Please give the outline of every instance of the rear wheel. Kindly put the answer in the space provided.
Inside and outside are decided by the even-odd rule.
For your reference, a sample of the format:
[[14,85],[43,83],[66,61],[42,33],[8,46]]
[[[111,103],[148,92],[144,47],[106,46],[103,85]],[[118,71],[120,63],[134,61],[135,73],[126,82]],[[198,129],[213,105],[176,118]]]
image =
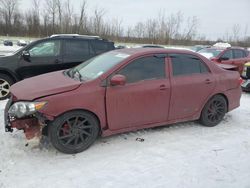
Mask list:
[[219,95],[216,95],[210,99],[204,107],[201,114],[200,121],[202,125],[206,126],[211,127],[215,126],[221,122],[225,115],[227,111],[227,104],[226,100],[223,96]]
[[0,100],[2,100],[6,99],[10,97],[10,87],[13,83],[14,85],[14,82],[9,76],[4,74],[0,74]]
[[53,122],[49,125],[49,129],[48,131],[50,140],[52,144],[55,148],[61,152],[69,154],[78,153],[83,151],[87,149],[90,145],[94,143],[94,142],[98,136],[99,132],[99,123],[95,116],[90,113],[82,111],[74,111],[65,114],[59,117]]

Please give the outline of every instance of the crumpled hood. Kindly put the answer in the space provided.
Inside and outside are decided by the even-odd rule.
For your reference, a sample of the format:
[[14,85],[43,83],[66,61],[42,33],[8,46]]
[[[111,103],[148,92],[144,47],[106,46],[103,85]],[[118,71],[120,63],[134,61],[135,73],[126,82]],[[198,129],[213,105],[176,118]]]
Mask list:
[[80,86],[81,82],[68,77],[63,74],[63,71],[59,71],[55,72],[49,73],[34,77],[26,79],[17,83],[12,86],[11,86],[10,90],[11,92],[17,100],[33,100],[37,98],[43,97],[60,93],[74,90]]

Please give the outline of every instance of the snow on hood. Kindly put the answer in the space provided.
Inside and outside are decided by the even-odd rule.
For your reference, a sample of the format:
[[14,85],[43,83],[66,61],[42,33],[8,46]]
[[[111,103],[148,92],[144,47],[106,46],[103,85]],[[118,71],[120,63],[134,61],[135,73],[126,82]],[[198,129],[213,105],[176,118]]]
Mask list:
[[16,100],[33,100],[37,98],[44,97],[50,95],[56,94],[73,90],[79,87],[81,83],[81,82],[68,77],[63,74],[63,71],[59,71],[55,72],[49,73],[34,77],[26,79],[13,85],[10,90],[13,95],[18,99]]

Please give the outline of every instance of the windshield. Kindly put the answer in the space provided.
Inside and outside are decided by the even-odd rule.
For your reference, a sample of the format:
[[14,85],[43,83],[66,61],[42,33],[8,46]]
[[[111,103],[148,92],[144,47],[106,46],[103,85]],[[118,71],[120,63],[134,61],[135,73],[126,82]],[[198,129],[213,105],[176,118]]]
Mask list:
[[100,55],[95,57],[79,65],[72,69],[70,70],[73,72],[73,76],[75,73],[80,74],[77,76],[84,80],[92,80],[100,76],[104,73],[111,69],[113,67],[121,62],[125,59],[130,56],[129,54],[121,53],[113,51]]
[[204,48],[206,49],[203,49],[197,52],[200,54],[206,57],[206,58],[210,58],[218,56],[223,50],[223,49],[208,48]]

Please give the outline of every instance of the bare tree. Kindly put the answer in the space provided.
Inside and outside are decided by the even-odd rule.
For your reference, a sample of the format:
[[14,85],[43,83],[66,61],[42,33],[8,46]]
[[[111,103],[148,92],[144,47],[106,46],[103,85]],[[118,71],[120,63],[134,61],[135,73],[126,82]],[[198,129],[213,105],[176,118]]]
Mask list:
[[51,21],[52,27],[52,33],[55,33],[56,31],[55,29],[56,21],[57,7],[58,9],[57,4],[57,0],[46,0],[45,3],[45,10],[48,11],[44,14],[47,14]]
[[98,35],[100,35],[102,30],[103,24],[103,18],[105,14],[105,10],[103,9],[99,9],[101,8],[96,7],[94,11],[93,23],[94,33]]
[[58,13],[59,27],[58,25],[59,29],[60,34],[61,33],[63,29],[62,24],[62,15],[63,17],[62,8],[61,1],[60,0],[56,0],[56,4]]
[[32,31],[33,35],[36,34],[34,35],[39,36],[41,35],[40,32],[41,34],[40,27],[40,1],[38,0],[33,0],[32,3],[33,3],[33,7],[31,11],[33,22],[33,26]]
[[80,16],[78,26],[78,33],[81,33],[86,31],[86,24],[87,20],[86,22],[87,19],[85,11],[87,10],[85,10],[86,8],[86,2],[87,1],[83,0],[81,6],[80,12]]
[[234,24],[232,28],[232,30],[233,42],[239,42],[240,29],[241,29],[239,24]]
[[134,37],[139,38],[143,38],[145,34],[145,27],[144,23],[140,22],[138,22],[135,26],[133,32],[134,33]]
[[184,30],[183,37],[181,37],[185,40],[186,40],[190,41],[194,39],[197,33],[198,20],[197,17],[193,16],[194,17],[188,17],[186,22],[187,24],[186,29]]
[[157,21],[154,19],[150,19],[146,21],[146,35],[150,41],[151,43],[155,43],[156,42],[157,30]]
[[239,41],[240,29],[240,25],[238,24],[234,24],[232,29],[233,35],[233,40],[234,42],[238,42]]
[[182,22],[183,22],[183,16],[181,12],[177,12],[176,14],[171,14],[168,18],[166,22],[166,42],[169,44],[171,44],[171,40],[178,37],[181,34],[179,34]]
[[9,31],[10,33],[12,29],[12,24],[14,20],[14,14],[17,13],[18,5],[18,0],[0,0],[1,13],[4,19],[5,25],[5,31],[7,35]]
[[71,33],[72,31],[72,22],[74,10],[72,4],[70,0],[66,0],[66,2],[64,4],[65,9],[63,17],[64,22],[63,20],[63,32],[67,33]]

